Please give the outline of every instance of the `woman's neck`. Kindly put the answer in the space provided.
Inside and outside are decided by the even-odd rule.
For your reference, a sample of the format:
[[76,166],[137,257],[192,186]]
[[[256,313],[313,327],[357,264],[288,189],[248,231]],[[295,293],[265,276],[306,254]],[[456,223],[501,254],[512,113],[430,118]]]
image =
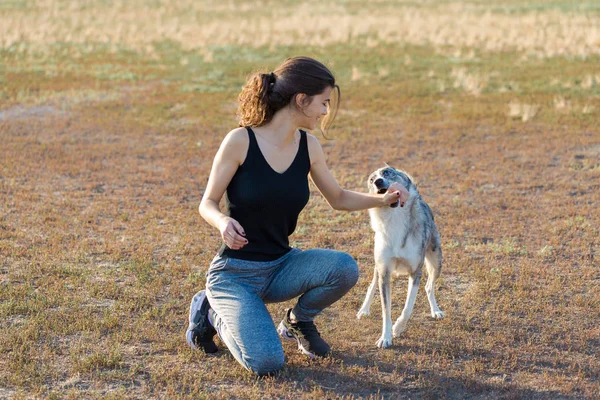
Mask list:
[[283,148],[295,142],[296,138],[296,132],[298,127],[288,110],[282,109],[276,113],[270,121],[261,127],[254,128],[254,131],[270,142],[269,143],[278,147]]

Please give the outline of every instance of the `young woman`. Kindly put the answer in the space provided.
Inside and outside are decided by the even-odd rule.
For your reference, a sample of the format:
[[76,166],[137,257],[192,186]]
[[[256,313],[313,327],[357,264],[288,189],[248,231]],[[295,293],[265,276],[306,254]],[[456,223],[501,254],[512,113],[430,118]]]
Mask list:
[[[283,349],[278,334],[297,341],[300,349],[310,357],[327,356],[331,348],[321,337],[313,322],[319,313],[347,293],[358,280],[358,269],[355,260],[347,253],[325,249],[302,250],[290,247],[288,237],[294,232],[299,214],[309,199],[308,175],[333,209],[353,211],[405,202],[409,195],[401,185],[391,187],[386,194],[368,194],[345,190],[340,187],[327,167],[323,151],[317,139],[299,128],[314,130],[323,116],[322,129],[326,128],[334,118],[338,107],[339,89],[332,74],[322,63],[308,57],[294,57],[287,60],[272,73],[255,75],[249,79],[239,96],[240,127],[231,131],[224,139],[215,157],[205,193],[199,207],[200,215],[220,232],[223,244],[211,264],[207,274],[206,289],[199,292],[192,299],[186,338],[189,345],[209,353],[218,351],[213,339],[216,332],[238,362],[257,375],[266,375],[278,371],[284,364]],[[300,296],[294,308],[288,309],[277,330],[264,303],[280,302],[292,299]],[[226,192],[226,210],[222,213],[218,204]]]

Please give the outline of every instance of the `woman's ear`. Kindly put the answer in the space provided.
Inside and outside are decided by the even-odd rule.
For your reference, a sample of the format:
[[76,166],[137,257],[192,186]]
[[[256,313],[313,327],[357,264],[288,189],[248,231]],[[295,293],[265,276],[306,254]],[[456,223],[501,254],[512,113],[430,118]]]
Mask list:
[[310,96],[307,95],[303,93],[298,93],[295,97],[295,105],[298,109],[302,110],[309,105],[310,101]]

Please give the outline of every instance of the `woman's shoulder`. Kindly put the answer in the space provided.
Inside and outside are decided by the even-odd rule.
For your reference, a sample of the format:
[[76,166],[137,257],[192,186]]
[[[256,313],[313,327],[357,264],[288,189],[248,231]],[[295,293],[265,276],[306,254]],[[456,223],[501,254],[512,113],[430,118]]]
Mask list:
[[318,160],[323,159],[324,156],[322,147],[318,138],[311,134],[306,131],[307,145],[309,154],[309,158],[311,162],[311,164]]
[[248,141],[248,135],[247,128],[243,127],[238,127],[233,129],[226,135],[226,136],[224,140],[232,141]]
[[249,139],[247,131],[245,127],[240,127],[232,130],[226,135],[221,144],[221,150],[227,157],[240,158],[245,158],[245,156],[249,146]]
[[309,150],[318,149],[322,147],[320,143],[318,138],[311,134],[305,131],[304,131],[306,135],[307,141],[307,143]]
[[236,147],[248,147],[249,139],[247,129],[243,127],[239,127],[232,130],[227,134],[223,140],[223,145],[231,146]]

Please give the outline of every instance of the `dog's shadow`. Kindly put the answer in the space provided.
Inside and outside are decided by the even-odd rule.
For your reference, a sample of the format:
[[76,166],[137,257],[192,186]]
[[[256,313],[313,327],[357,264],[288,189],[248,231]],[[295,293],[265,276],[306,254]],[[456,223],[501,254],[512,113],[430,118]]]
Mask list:
[[[448,376],[430,369],[425,369],[387,361],[374,360],[373,353],[390,350],[381,350],[377,349],[362,355],[350,355],[346,352],[334,352],[329,360],[319,361],[308,361],[301,363],[288,363],[274,380],[282,382],[289,382],[302,392],[311,392],[317,387],[334,397],[369,397],[401,399],[428,398],[439,398],[460,399],[476,397],[491,398],[570,398],[559,392],[546,390],[535,390],[519,388],[509,382],[496,384],[484,383],[468,377],[458,377]],[[410,350],[410,346],[393,345],[393,350],[401,352]]]
[[[328,392],[332,397],[368,397],[402,399],[425,398],[446,398],[450,399],[481,398],[573,398],[557,391],[524,389],[517,387],[509,381],[498,383],[487,383],[468,377],[446,375],[433,369],[424,369],[412,364],[388,361],[394,358],[393,354],[413,352],[418,349],[399,343],[385,350],[375,348],[361,353],[351,352],[333,351],[332,356],[325,359],[311,360],[299,353],[291,353],[286,349],[286,362],[284,368],[272,377],[254,377],[260,384],[272,385],[278,383],[293,386],[297,394],[302,393],[315,393],[315,389],[323,390],[327,399]],[[237,364],[229,352],[225,350],[205,357],[215,362]]]

